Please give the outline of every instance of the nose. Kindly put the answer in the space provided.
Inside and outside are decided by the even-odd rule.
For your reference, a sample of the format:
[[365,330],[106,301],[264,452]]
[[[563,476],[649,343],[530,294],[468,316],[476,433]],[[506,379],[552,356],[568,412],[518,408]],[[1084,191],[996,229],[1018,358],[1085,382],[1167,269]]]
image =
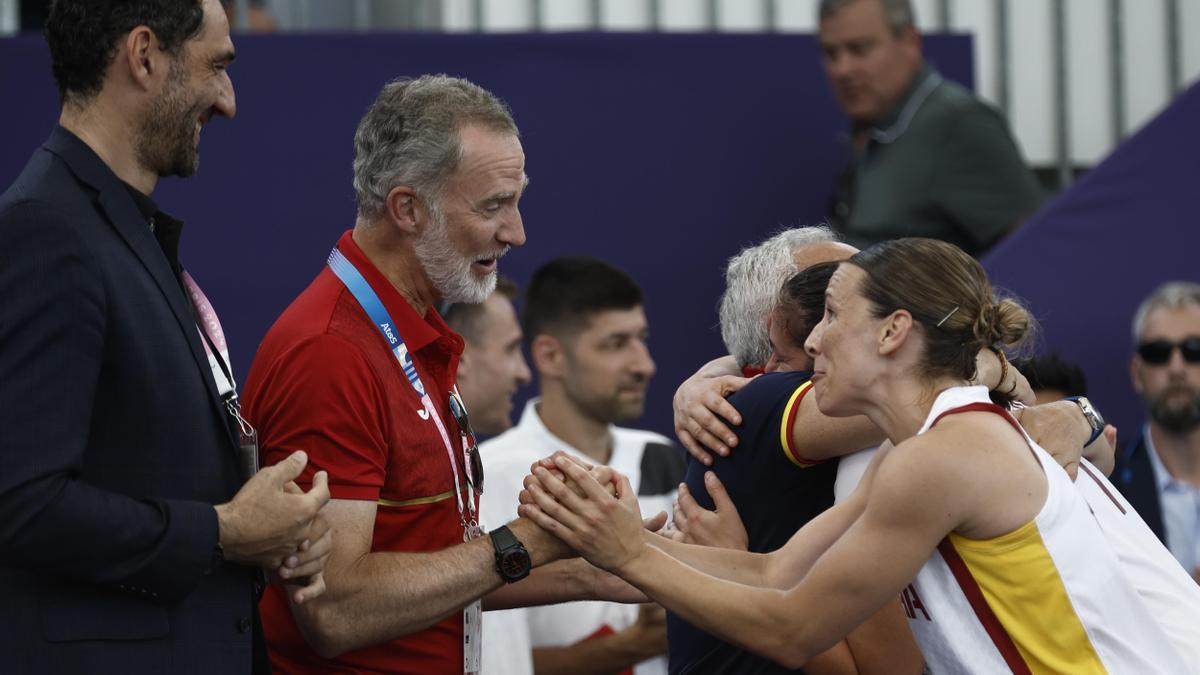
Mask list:
[[528,385],[531,381],[531,372],[523,355],[518,349],[516,357],[516,366],[515,379],[519,386]]
[[523,226],[523,220],[519,209],[513,208],[514,217],[505,220],[497,232],[497,239],[502,243],[514,247],[518,247],[524,244],[526,240],[526,236]]
[[635,353],[631,368],[632,372],[647,379],[653,376],[656,371],[656,365],[650,354],[648,346],[644,340],[637,340],[634,347]]
[[236,99],[234,89],[230,78],[227,72],[223,72],[219,93],[213,107],[214,112],[224,117],[232,119],[236,114]]
[[827,75],[831,80],[836,81],[840,80],[846,77],[850,74],[852,64],[850,58],[840,52],[832,55],[826,55],[824,62]]
[[804,347],[806,353],[811,357],[815,359],[820,353],[820,341],[823,334],[824,326],[824,319],[822,319],[812,330],[805,342]]
[[777,355],[772,351],[764,367],[764,372],[768,373],[777,372],[779,371],[782,365]]
[[1183,355],[1183,351],[1181,346],[1177,345],[1172,348],[1168,362],[1168,373],[1183,376],[1186,372],[1187,363]]

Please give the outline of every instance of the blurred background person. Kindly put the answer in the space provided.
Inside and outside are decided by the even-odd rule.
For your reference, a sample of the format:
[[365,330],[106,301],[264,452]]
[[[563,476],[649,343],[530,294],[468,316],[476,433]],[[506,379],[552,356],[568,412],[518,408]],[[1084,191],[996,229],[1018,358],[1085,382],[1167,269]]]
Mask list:
[[1159,286],[1140,304],[1133,321],[1133,336],[1136,348],[1130,362],[1131,384],[1144,401],[1147,417],[1145,425],[1119,456],[1113,481],[1184,567],[1200,583],[1200,284],[1187,281],[1174,281]]
[[442,314],[447,325],[464,339],[464,350],[459,360],[457,384],[471,418],[474,431],[481,436],[494,436],[512,427],[511,415],[514,395],[518,388],[531,382],[531,374],[522,351],[523,336],[513,304],[518,288],[511,279],[500,276],[495,289],[483,303],[451,303]]
[[851,161],[837,181],[828,220],[849,244],[862,248],[887,239],[910,236],[937,238],[953,243],[975,257],[983,253],[1038,208],[1043,194],[1033,173],[1025,163],[1002,114],[962,86],[948,80],[923,58],[921,41],[910,0],[821,0],[819,7],[819,37],[823,64],[836,101],[852,122],[849,134]]
[[[523,301],[522,324],[537,374],[540,397],[529,400],[517,426],[480,446],[488,487],[481,500],[481,513],[485,526],[515,519],[521,485],[532,463],[559,449],[589,464],[605,464],[630,477],[646,515],[668,510],[686,470],[682,452],[658,433],[615,426],[643,416],[646,390],[656,368],[646,342],[649,330],[641,288],[628,274],[596,258],[568,257],[552,260],[535,271]],[[666,615],[659,606],[590,602],[577,602],[488,614],[484,620],[484,672],[521,672],[520,663],[529,653],[536,673],[602,674],[634,670],[641,675],[666,672]],[[520,641],[523,621],[530,642],[523,646]]]
[[1083,370],[1078,366],[1064,360],[1056,353],[1013,360],[1012,365],[1026,377],[1038,404],[1056,401],[1068,397],[1083,396],[1087,394],[1087,381]]

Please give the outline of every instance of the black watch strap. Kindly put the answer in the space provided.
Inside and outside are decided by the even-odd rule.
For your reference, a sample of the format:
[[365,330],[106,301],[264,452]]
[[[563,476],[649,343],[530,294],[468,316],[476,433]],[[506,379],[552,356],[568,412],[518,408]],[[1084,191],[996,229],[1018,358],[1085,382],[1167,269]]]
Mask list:
[[531,566],[530,558],[527,551],[522,544],[506,525],[488,532],[495,551],[496,569],[501,578],[507,583],[518,581],[528,576]]
[[522,546],[520,542],[507,526],[502,526],[492,530],[488,533],[497,554],[516,547]]

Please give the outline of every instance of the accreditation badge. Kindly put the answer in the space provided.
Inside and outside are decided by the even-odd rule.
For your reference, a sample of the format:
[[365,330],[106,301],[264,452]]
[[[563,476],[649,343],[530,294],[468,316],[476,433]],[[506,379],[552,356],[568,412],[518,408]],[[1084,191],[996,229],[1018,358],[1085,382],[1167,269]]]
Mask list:
[[464,639],[463,643],[464,665],[464,673],[469,674],[480,673],[482,656],[481,647],[481,625],[482,617],[481,600],[476,600],[464,609]]

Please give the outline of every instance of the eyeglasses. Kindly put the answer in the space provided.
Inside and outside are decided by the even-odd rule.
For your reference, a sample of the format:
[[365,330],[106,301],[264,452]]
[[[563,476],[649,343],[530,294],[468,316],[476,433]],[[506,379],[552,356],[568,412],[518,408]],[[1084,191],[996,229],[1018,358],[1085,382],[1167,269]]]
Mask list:
[[449,407],[460,431],[466,439],[469,446],[466,450],[469,457],[471,473],[468,477],[468,481],[472,488],[483,491],[484,471],[478,446],[464,405],[455,392],[451,392],[449,398]]
[[1175,348],[1179,348],[1185,361],[1192,364],[1200,363],[1200,337],[1192,336],[1177,343],[1166,340],[1158,340],[1142,343],[1137,348],[1137,353],[1146,364],[1156,365],[1166,364],[1170,359]]

